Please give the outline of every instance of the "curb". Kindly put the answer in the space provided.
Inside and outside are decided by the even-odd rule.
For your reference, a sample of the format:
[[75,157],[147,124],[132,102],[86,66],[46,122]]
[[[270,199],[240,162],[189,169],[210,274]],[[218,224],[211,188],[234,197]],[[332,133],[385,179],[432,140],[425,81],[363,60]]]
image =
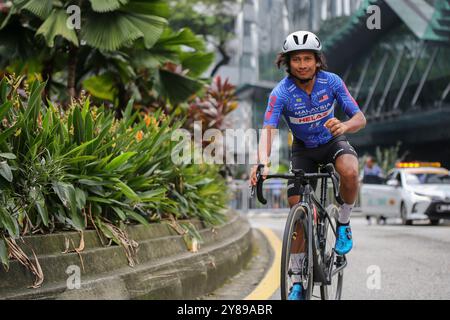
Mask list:
[[[45,279],[41,288],[31,290],[26,288],[33,280],[32,275],[16,261],[11,261],[9,273],[0,269],[0,299],[192,299],[212,291],[220,286],[230,277],[238,273],[252,256],[252,235],[250,225],[245,218],[233,214],[225,224],[213,229],[204,228],[200,230],[204,243],[196,253],[188,252],[182,236],[178,235],[167,225],[152,226],[157,229],[150,233],[146,226],[130,227],[129,234],[139,238],[138,264],[133,268],[129,267],[123,250],[120,246],[101,247],[95,242],[94,231],[86,231],[85,237],[86,247],[81,256],[84,262],[85,270],[81,272],[81,282],[79,288],[70,290],[67,285],[71,274],[66,274],[67,268],[72,265],[80,265],[80,257],[76,253],[62,254],[54,240],[58,243],[64,236],[79,237],[77,233],[58,234],[51,238],[48,253],[44,250],[46,241],[44,237],[33,239],[34,243],[41,242],[36,251],[44,273]],[[199,223],[194,222],[198,228]]]

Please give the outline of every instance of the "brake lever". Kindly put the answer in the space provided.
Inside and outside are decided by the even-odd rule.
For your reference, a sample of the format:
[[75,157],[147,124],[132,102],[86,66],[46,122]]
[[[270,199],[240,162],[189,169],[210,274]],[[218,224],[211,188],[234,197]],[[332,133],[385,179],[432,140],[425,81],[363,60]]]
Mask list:
[[250,198],[254,198],[256,189],[256,186],[250,185],[248,186],[250,190]]
[[[254,198],[255,196],[256,191],[257,187],[256,185],[251,185],[251,184],[248,186],[250,190],[250,198]],[[260,167],[259,165],[256,172],[256,176],[257,180],[257,182],[260,176]]]
[[263,205],[267,204],[267,200],[264,198],[262,190],[262,186],[263,182],[262,178],[262,174],[261,170],[263,170],[265,165],[259,164],[257,169],[256,178],[257,176],[256,193],[257,197],[260,203],[265,204]]

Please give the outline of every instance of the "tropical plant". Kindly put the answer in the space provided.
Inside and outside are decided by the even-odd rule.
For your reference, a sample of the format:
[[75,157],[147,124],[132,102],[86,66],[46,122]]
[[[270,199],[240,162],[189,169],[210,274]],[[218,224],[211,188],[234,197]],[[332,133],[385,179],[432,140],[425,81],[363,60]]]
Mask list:
[[[39,78],[48,81],[46,94],[59,101],[70,101],[69,97],[78,97],[83,88],[96,98],[109,101],[122,110],[126,107],[127,101],[132,97],[142,104],[149,104],[148,97],[155,99],[160,96],[165,100],[175,104],[185,99],[199,90],[205,84],[197,79],[213,60],[213,54],[206,52],[204,42],[188,29],[182,29],[176,33],[167,26],[167,19],[171,12],[165,0],[94,0],[39,1],[33,0],[14,0],[8,14],[0,15],[0,62],[8,72],[25,73],[32,78],[36,72]],[[175,73],[166,66],[167,62],[176,63],[189,71],[185,74]],[[70,27],[76,17],[76,12],[72,13],[72,8],[79,8],[79,29]]]
[[[174,165],[171,160],[171,151],[175,144],[171,139],[172,132],[183,124],[159,112],[152,115],[133,111],[133,101],[130,101],[121,119],[116,119],[113,113],[106,108],[93,106],[86,96],[74,102],[64,111],[48,100],[48,106],[43,104],[41,96],[46,83],[35,81],[28,85],[22,79],[4,78],[0,83],[0,191],[0,257],[7,266],[5,248],[12,252],[12,243],[6,240],[38,232],[43,233],[68,229],[82,231],[87,228],[97,229],[101,235],[124,247],[131,256],[133,251],[132,244],[120,226],[135,223],[147,224],[164,220],[198,218],[211,225],[224,221],[224,215],[219,211],[225,207],[225,185],[218,173],[218,169],[212,166]],[[130,265],[134,263],[129,255]]]
[[[167,23],[166,17],[169,13],[167,5],[162,1],[158,0],[152,1],[128,0],[98,1],[91,0],[79,1],[59,1],[47,0],[43,1],[29,0],[13,0],[11,9],[3,22],[2,27],[6,26],[10,20],[20,20],[25,30],[23,32],[27,31],[25,25],[35,32],[35,36],[41,36],[48,48],[53,48],[53,54],[63,47],[67,47],[67,86],[71,96],[75,96],[76,71],[79,55],[80,46],[84,45],[92,49],[107,51],[113,51],[140,39],[146,48],[151,48],[156,42],[162,33]],[[78,31],[71,23],[69,13],[72,5],[79,9],[80,27]]]
[[[401,141],[398,141],[395,146],[385,147],[387,148],[382,148],[379,146],[376,147],[375,152],[374,160],[380,167],[385,174],[395,167],[396,163],[405,159],[409,152],[410,151],[405,151],[401,156],[400,153]],[[359,169],[361,173],[369,155],[365,154],[364,156],[359,159]]]
[[189,103],[187,127],[193,128],[194,122],[197,121],[201,122],[203,131],[212,128],[221,130],[225,129],[228,125],[226,121],[226,116],[238,107],[237,97],[235,95],[235,86],[229,83],[228,79],[222,80],[220,76],[214,78],[213,83],[206,88],[206,94],[201,97],[196,97]]
[[[212,84],[206,87],[206,91],[204,95],[200,97],[194,97],[192,101],[189,103],[187,111],[187,120],[184,126],[191,131],[197,130],[199,124],[200,124],[203,138],[206,130],[211,129],[223,130],[229,126],[226,116],[238,107],[237,97],[235,95],[235,86],[230,84],[227,79],[223,82],[220,76],[214,77],[214,79]],[[223,160],[223,164],[220,169],[220,174],[226,178],[232,175],[232,170]],[[224,150],[223,140],[219,141],[214,140],[215,150]],[[202,140],[202,147],[205,148],[213,141]]]
[[403,161],[409,152],[407,151],[400,155],[401,141],[398,141],[395,146],[390,147],[382,149],[378,146],[376,147],[375,156],[376,163],[378,163],[381,169],[386,173],[396,166],[396,162]]

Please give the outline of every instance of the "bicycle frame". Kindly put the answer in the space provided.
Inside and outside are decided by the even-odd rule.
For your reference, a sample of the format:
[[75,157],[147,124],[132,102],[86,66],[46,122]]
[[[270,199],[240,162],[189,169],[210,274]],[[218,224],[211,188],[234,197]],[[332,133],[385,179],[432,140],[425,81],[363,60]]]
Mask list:
[[[326,189],[326,178],[321,178],[323,179],[321,187],[321,201],[319,202],[316,198],[310,184],[306,183],[304,186],[304,191],[302,195],[300,204],[306,211],[308,226],[308,243],[312,244],[313,269],[314,267],[313,279],[314,283],[327,284],[331,284],[331,278],[332,264],[329,271],[325,270],[325,261],[323,260],[322,251],[324,247],[324,222],[327,218],[331,224],[331,219],[322,204],[324,204],[326,200],[326,193],[324,193],[324,189]],[[335,230],[333,231],[336,235]],[[314,208],[316,209],[314,213]]]
[[[324,222],[327,218],[331,225],[331,219],[323,205],[326,200],[326,178],[323,178],[321,189],[321,201],[319,202],[313,192],[310,184],[305,184],[305,190],[302,195],[302,200],[299,204],[305,209],[308,220],[308,243],[312,243],[312,255],[314,259],[313,264],[314,271],[313,276],[313,280],[315,284],[330,285],[332,277],[346,267],[347,263],[345,256],[337,256],[333,249],[331,260],[332,262],[336,258],[338,266],[333,269],[333,265],[331,262],[327,267],[322,256],[326,239],[324,233]],[[316,213],[313,212],[311,205],[316,206]],[[336,230],[332,229],[335,236],[336,236]]]
[[[335,171],[333,166],[328,165],[324,167],[329,173],[306,174],[302,171],[295,171],[294,175],[282,175],[278,174],[272,175],[267,175],[265,179],[276,178],[282,178],[286,179],[291,178],[300,179],[304,188],[301,199],[299,203],[305,210],[307,216],[308,244],[308,256],[313,257],[313,278],[314,284],[330,285],[332,276],[339,272],[346,267],[347,263],[345,256],[336,256],[334,249],[328,267],[324,260],[324,252],[326,237],[324,234],[324,225],[326,218],[332,226],[331,218],[324,207],[327,195],[327,178],[330,177],[333,182],[334,192],[336,200],[342,205],[343,202],[339,195],[338,184],[338,180],[334,175]],[[322,180],[320,202],[316,197],[312,188],[309,182],[311,178]],[[258,198],[261,203],[267,203],[262,195],[262,181],[258,176],[257,192]],[[337,268],[333,269],[335,257]],[[336,230],[332,229],[335,236],[336,236]],[[258,169],[260,172],[261,164]]]

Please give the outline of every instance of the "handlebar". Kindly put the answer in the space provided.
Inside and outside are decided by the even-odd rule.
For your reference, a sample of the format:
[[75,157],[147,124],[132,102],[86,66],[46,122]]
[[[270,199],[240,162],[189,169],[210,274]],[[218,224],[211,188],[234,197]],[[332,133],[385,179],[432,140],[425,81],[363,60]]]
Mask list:
[[[275,178],[300,180],[302,184],[311,180],[315,180],[330,177],[332,181],[334,194],[337,202],[342,205],[344,202],[340,196],[339,191],[339,176],[337,176],[333,164],[329,163],[324,168],[326,172],[324,173],[306,173],[302,170],[292,170],[293,173],[289,174],[279,174],[267,175],[265,179],[262,178],[262,169],[264,168],[264,164],[259,164],[257,170],[256,175],[257,179],[256,190],[256,194],[259,201],[263,204],[267,204],[267,200],[264,198],[262,190],[264,180]],[[255,191],[255,187],[252,187],[251,196],[253,198]]]

